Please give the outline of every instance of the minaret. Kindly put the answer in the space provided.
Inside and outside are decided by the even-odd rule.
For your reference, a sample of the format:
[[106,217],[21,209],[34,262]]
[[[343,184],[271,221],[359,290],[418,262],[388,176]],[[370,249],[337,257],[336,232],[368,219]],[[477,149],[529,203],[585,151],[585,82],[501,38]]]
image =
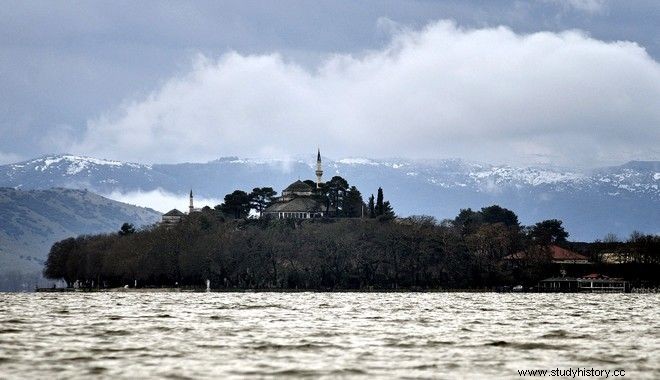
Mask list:
[[191,188],[190,192],[189,201],[189,214],[192,214],[194,210],[193,201],[193,193]]
[[317,178],[316,185],[318,190],[319,187],[322,182],[322,174],[323,176],[322,164],[321,160],[320,149],[318,149],[317,158],[317,164],[315,173]]

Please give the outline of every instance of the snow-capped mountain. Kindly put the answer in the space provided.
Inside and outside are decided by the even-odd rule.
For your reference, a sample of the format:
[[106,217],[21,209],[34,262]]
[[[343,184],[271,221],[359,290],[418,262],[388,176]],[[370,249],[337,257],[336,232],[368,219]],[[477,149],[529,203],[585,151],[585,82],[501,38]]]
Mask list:
[[[0,186],[9,186],[30,189],[41,189],[53,187],[88,188],[93,189],[121,186],[138,186],[145,182],[162,180],[157,174],[152,171],[150,165],[145,165],[66,154],[61,155],[50,155],[10,165],[0,166],[0,174],[3,178],[0,182]],[[140,178],[139,182],[132,185],[131,181],[136,178]],[[156,174],[156,178],[151,177]]]
[[[519,167],[474,163],[455,159],[443,160],[426,160],[347,158],[336,160],[323,158],[324,178],[341,175],[363,192],[365,199],[381,185],[399,215],[430,214],[440,219],[454,217],[462,207],[478,208],[497,203],[516,211],[523,223],[531,223],[548,218],[562,218],[574,239],[592,240],[613,231],[623,237],[635,229],[650,233],[660,233],[660,162],[637,162],[585,172],[568,168],[548,167]],[[297,160],[260,160],[229,157],[205,163],[157,164],[147,165],[69,155],[51,155],[19,163],[0,166],[0,186],[28,189],[41,189],[55,187],[85,188],[101,194],[139,191],[146,192],[159,189],[176,194],[186,194],[191,188],[201,197],[221,199],[225,194],[236,189],[249,190],[257,186],[271,186],[279,191],[294,180],[314,178],[315,157]]]

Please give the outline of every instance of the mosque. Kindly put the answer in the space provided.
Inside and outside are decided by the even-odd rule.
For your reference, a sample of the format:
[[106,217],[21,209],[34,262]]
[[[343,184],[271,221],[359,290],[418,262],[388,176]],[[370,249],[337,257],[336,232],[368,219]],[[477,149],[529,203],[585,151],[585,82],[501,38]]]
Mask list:
[[[161,225],[170,226],[177,224],[187,215],[175,208],[166,213],[162,215],[162,218],[160,223]],[[189,197],[189,210],[188,215],[193,213],[202,211],[198,208],[195,208],[193,202],[193,193],[191,189]]]
[[316,172],[315,170],[316,179],[315,188],[308,183],[298,180],[291,184],[282,191],[282,195],[274,199],[272,204],[263,211],[262,217],[280,219],[303,219],[318,218],[331,215],[335,210],[331,207],[327,207],[324,201],[315,195],[315,190],[321,188],[323,171],[320,150],[318,150],[317,155]]
[[[291,184],[282,191],[282,195],[273,199],[273,203],[264,210],[262,214],[262,218],[286,219],[304,219],[319,218],[334,215],[335,209],[326,205],[322,198],[317,196],[316,190],[320,188],[323,182],[322,179],[323,174],[320,150],[318,150],[315,174],[316,178],[315,186],[311,185],[312,181],[305,182],[298,180]],[[180,222],[188,215],[201,210],[194,207],[193,200],[193,193],[191,189],[189,197],[189,209],[187,214],[174,208],[162,216],[161,225],[168,226],[176,225]]]

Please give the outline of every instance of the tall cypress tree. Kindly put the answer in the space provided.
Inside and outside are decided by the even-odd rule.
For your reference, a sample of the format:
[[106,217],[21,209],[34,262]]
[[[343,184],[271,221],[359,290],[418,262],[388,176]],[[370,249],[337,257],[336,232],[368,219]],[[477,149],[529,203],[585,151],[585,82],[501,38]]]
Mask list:
[[349,186],[348,182],[340,176],[334,176],[331,180],[327,182],[328,188],[328,193],[330,200],[331,206],[335,207],[338,216],[344,216],[344,199]]
[[383,214],[378,218],[381,220],[390,220],[395,218],[396,216],[391,205],[389,201],[385,201],[383,204]]
[[376,216],[378,216],[382,215],[384,211],[383,204],[383,191],[381,187],[379,187],[378,190],[377,194],[377,198],[375,208],[375,212]]
[[369,218],[374,218],[376,217],[375,210],[375,203],[374,196],[372,193],[368,201],[368,206]]
[[361,217],[364,203],[361,194],[358,189],[353,185],[346,193],[343,202],[343,216],[348,217]]

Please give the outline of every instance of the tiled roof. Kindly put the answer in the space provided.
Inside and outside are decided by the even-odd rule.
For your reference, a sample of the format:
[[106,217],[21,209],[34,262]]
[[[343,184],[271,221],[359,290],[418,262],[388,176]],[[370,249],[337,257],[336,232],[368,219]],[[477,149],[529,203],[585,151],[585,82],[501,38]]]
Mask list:
[[273,204],[264,210],[265,213],[276,212],[321,212],[326,210],[325,206],[322,202],[317,200],[310,197],[298,197],[289,201],[277,202]]
[[163,215],[164,216],[185,216],[185,214],[177,209],[173,209]]
[[[547,247],[550,254],[550,259],[555,262],[588,262],[589,258],[583,255],[560,247],[555,245],[551,245]],[[511,260],[517,260],[526,258],[528,252],[520,251],[513,254],[504,257],[504,259]]]
[[550,251],[551,255],[551,259],[554,261],[578,261],[583,260],[588,261],[588,257],[580,254],[560,247],[555,245],[552,245],[548,247]]

